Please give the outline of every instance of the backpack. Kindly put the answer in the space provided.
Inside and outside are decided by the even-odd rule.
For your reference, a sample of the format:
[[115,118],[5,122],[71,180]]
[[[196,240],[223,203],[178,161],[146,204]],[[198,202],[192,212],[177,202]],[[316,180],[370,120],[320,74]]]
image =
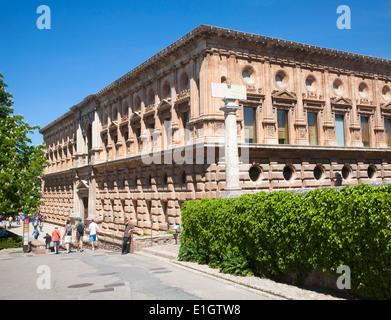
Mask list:
[[69,225],[67,225],[66,228],[66,234],[70,236],[72,233],[72,227]]
[[77,230],[79,234],[83,234],[84,230],[82,223],[79,223],[77,226]]

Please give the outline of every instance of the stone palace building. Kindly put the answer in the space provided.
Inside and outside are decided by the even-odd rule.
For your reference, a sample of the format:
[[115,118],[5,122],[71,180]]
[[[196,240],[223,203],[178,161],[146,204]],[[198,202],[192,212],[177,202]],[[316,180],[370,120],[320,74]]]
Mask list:
[[268,190],[322,187],[332,186],[335,172],[343,175],[343,185],[366,183],[391,182],[391,61],[215,27],[201,25],[97,93],[90,95],[40,131],[46,144],[49,164],[44,170],[42,212],[51,222],[62,224],[67,220],[82,217],[87,223],[94,217],[104,234],[122,234],[124,218],[130,218],[139,234],[157,233],[172,229],[175,224],[181,222],[180,208],[183,201],[205,197],[218,198],[225,187],[224,142],[224,114],[220,109],[223,99],[211,97],[211,83],[247,86],[247,98],[236,102],[241,107],[237,114],[237,128],[241,158],[240,173],[240,186],[244,194]]

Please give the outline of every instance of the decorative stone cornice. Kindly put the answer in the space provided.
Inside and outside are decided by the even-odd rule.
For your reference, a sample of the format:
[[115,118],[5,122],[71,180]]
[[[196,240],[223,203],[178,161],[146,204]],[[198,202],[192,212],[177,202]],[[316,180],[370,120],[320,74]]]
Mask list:
[[332,104],[337,105],[347,105],[351,106],[352,104],[352,100],[347,98],[341,97],[333,97],[330,99]]
[[391,102],[387,102],[389,103],[381,103],[381,112],[382,116],[387,115],[387,116],[391,116]]
[[272,97],[273,99],[290,100],[296,100],[297,98],[296,93],[292,92],[288,92],[287,90],[281,90],[283,91],[278,90],[274,90],[273,92],[272,90]]

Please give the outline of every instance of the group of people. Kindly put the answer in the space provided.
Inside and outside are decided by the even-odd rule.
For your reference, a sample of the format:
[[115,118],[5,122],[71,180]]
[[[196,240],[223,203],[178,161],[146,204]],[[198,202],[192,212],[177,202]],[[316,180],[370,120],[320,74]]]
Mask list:
[[4,229],[11,228],[12,224],[12,222],[16,222],[19,226],[20,222],[20,217],[18,216],[14,216],[16,217],[5,215],[7,216],[0,216],[1,225]]
[[83,251],[83,239],[86,229],[88,229],[89,233],[89,237],[92,249],[94,251],[97,247],[97,240],[96,235],[98,227],[93,218],[87,228],[86,227],[81,218],[79,218],[77,223],[74,228],[70,223],[70,221],[67,221],[62,234],[57,225],[50,235],[47,233],[43,238],[45,239],[46,249],[49,249],[51,242],[53,242],[54,251],[54,255],[59,253],[59,246],[62,239],[66,247],[66,251],[67,253],[71,252],[71,245],[73,236],[73,232],[75,232],[75,237],[78,244],[77,251]]
[[[75,237],[78,244],[77,250],[81,252],[83,251],[83,236],[87,228],[89,232],[89,238],[91,246],[93,251],[97,248],[97,234],[98,226],[92,218],[90,223],[86,229],[86,227],[81,218],[79,218],[77,224],[73,227],[68,220],[62,234],[61,233],[57,225],[50,236],[47,232],[45,237],[46,249],[49,249],[51,242],[53,242],[54,251],[54,255],[59,253],[59,247],[61,238],[63,239],[63,243],[65,244],[67,253],[71,252],[71,248],[72,238],[73,232],[75,232]],[[122,254],[126,254],[128,250],[128,243],[132,238],[134,227],[130,222],[130,220],[126,220],[126,225],[124,234],[123,238],[122,249]]]
[[[15,222],[18,226],[19,224],[27,219],[30,223],[31,222],[34,228],[39,228],[42,233],[43,225],[44,221],[46,217],[40,213],[39,212],[35,214],[28,214],[22,213],[14,215],[0,215],[1,226],[5,229],[10,228],[12,227],[12,223]],[[36,237],[39,232],[37,232],[33,235]]]
[[[46,217],[39,213],[38,214],[31,217],[29,217],[29,221],[31,221],[34,229],[33,232],[34,239],[38,239],[39,234],[41,234],[38,232],[43,232],[43,226],[45,218]],[[38,231],[38,227],[39,229],[39,231]]]
[[[55,254],[58,254],[59,246],[62,238],[66,247],[67,253],[71,252],[72,235],[75,231],[75,237],[78,244],[78,251],[83,251],[83,239],[86,229],[89,231],[89,240],[93,251],[97,248],[97,233],[98,227],[93,218],[87,228],[86,227],[81,218],[79,218],[77,223],[74,228],[68,220],[62,234],[57,225],[51,234],[47,233],[43,238],[45,241],[46,249],[50,249],[51,243],[53,243]],[[22,214],[14,216],[0,216],[1,223],[4,228],[11,227],[11,223],[14,221],[20,225],[20,221],[24,221],[27,219],[31,222],[34,228],[32,234],[37,241],[41,231],[43,233],[43,225],[46,217],[39,213],[33,215],[29,214]],[[126,254],[128,250],[128,244],[132,237],[134,228],[129,219],[126,219],[122,247],[122,254]]]

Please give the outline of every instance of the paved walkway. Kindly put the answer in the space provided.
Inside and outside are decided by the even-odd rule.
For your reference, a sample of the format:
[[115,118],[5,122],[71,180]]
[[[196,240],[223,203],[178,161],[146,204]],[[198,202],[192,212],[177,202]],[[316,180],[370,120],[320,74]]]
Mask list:
[[[228,274],[223,274],[217,269],[208,268],[208,266],[190,262],[178,261],[179,245],[159,245],[157,246],[147,247],[136,252],[136,254],[156,259],[165,259],[178,266],[192,270],[195,272],[200,272],[214,278],[232,282],[236,284],[267,293],[283,299],[296,300],[337,300],[342,299],[335,295],[313,291],[296,287],[291,285],[267,279],[263,279],[255,276],[244,277],[240,277]],[[43,228],[43,232],[40,232],[38,240],[43,240],[43,236],[47,233],[51,234],[54,229],[55,225],[48,223],[46,223]],[[18,226],[15,225],[11,227],[11,231],[22,236],[23,229],[22,225]],[[30,223],[30,236],[33,229]],[[63,232],[64,228],[59,226],[60,231]]]

